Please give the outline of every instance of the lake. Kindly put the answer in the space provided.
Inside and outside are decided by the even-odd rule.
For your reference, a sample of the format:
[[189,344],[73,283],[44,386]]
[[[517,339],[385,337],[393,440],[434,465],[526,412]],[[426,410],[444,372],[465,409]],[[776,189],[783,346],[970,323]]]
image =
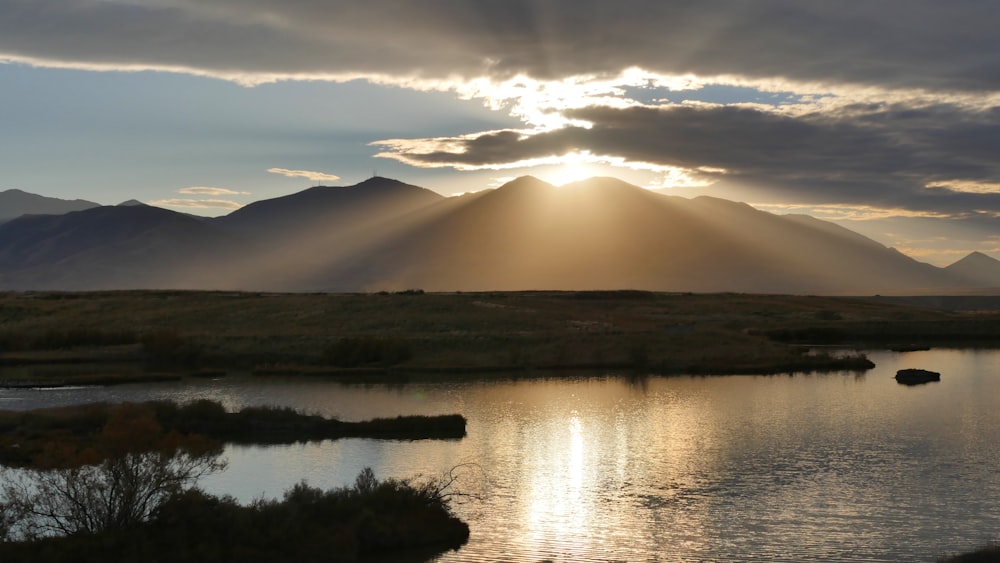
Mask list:
[[[462,413],[470,420],[464,440],[403,442],[354,439],[276,447],[227,447],[228,469],[203,481],[204,488],[245,500],[277,496],[300,479],[321,487],[349,485],[361,469],[370,465],[379,477],[438,476],[459,465],[457,490],[477,497],[457,498],[453,508],[473,529],[469,544],[434,561],[572,562],[577,561],[929,561],[1000,539],[1000,351],[936,350],[918,352],[868,352],[877,367],[865,373],[781,376],[498,378],[469,382],[454,378],[407,385],[346,385],[319,379],[240,376],[151,385],[37,391],[0,389],[0,408],[23,409],[88,401],[212,398],[231,408],[263,404],[284,405],[349,420],[406,414]],[[897,368],[918,367],[942,372],[942,381],[908,388],[893,381]]]

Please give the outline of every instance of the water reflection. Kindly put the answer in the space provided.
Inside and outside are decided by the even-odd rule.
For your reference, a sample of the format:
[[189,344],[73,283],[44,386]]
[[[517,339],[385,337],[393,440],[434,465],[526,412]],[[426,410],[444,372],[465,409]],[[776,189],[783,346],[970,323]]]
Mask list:
[[[1000,440],[1000,352],[936,350],[926,352],[870,354],[879,367],[860,378],[851,373],[797,377],[645,378],[642,384],[623,378],[464,382],[454,380],[406,386],[346,386],[306,379],[227,378],[219,381],[52,393],[8,392],[3,406],[23,408],[66,401],[209,397],[235,408],[251,404],[282,404],[353,420],[382,416],[460,412],[469,417],[468,437],[460,442],[346,440],[270,448],[227,448],[231,469],[205,482],[206,488],[248,501],[261,496],[274,497],[302,478],[323,488],[348,484],[363,467],[371,466],[379,476],[437,475],[461,463],[476,462],[485,474],[484,499],[455,506],[472,527],[472,540],[458,552],[442,555],[438,561],[691,561],[714,560],[801,561],[926,561],[998,539],[1000,531]],[[892,376],[906,366],[943,372],[941,383],[912,389],[897,385]]]

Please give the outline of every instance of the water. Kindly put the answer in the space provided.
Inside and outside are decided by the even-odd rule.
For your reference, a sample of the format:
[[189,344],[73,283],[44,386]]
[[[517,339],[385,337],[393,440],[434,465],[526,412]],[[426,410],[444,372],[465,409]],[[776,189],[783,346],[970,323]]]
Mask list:
[[[213,398],[232,408],[260,404],[288,405],[349,420],[404,414],[462,413],[470,420],[465,440],[400,442],[355,439],[277,447],[228,447],[229,470],[203,481],[206,489],[246,500],[277,496],[300,479],[321,487],[349,485],[361,469],[370,465],[380,477],[438,476],[460,464],[458,490],[482,497],[455,503],[455,510],[473,529],[468,545],[435,561],[804,561],[926,561],[1000,540],[1000,351],[934,350],[908,353],[869,352],[878,367],[864,374],[643,378],[568,378],[536,380],[444,381],[407,385],[348,386],[316,379],[229,377],[221,380],[94,389],[0,392],[0,408],[28,408],[85,401]],[[904,366],[942,371],[942,382],[914,387],[899,386],[891,377]]]

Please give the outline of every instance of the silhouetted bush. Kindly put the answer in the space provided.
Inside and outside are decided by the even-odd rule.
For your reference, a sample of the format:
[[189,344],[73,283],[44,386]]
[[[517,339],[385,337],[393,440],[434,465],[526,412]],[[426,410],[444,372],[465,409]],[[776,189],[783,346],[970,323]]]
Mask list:
[[943,559],[938,563],[1000,563],[1000,544],[989,545],[971,552]]
[[650,291],[638,290],[588,290],[584,291],[574,291],[569,294],[570,298],[578,300],[651,300],[656,298],[656,293]]
[[411,347],[404,341],[397,338],[382,338],[362,336],[342,338],[328,346],[324,351],[324,358],[330,365],[349,368],[366,366],[376,364],[387,366],[395,365],[411,359],[412,355]]
[[22,350],[26,348],[24,334],[16,331],[4,330],[6,331],[0,331],[0,352]]
[[45,563],[49,561],[212,562],[284,562],[355,561],[368,554],[434,545],[440,550],[459,547],[468,539],[469,527],[449,513],[447,488],[451,481],[430,481],[419,483],[403,480],[377,480],[369,468],[358,476],[354,487],[324,491],[301,484],[289,489],[281,501],[258,501],[243,507],[230,497],[216,497],[197,490],[190,490],[174,495],[161,505],[149,522],[118,531],[40,539],[35,541],[0,543],[0,560]]
[[400,295],[424,295],[425,291],[422,289],[408,289],[404,290],[395,292],[395,294]]
[[201,347],[173,330],[167,329],[163,329],[144,333],[141,338],[141,342],[146,361],[150,364],[172,366],[192,366],[197,364],[202,354]]
[[18,332],[6,331],[0,332],[0,351],[35,350],[52,350],[79,347],[109,346],[133,344],[138,342],[138,336],[134,331],[122,330],[115,331],[90,328],[78,328],[60,329],[50,328],[40,332]]
[[819,310],[814,313],[814,317],[819,320],[827,320],[832,321],[839,320],[843,320],[843,316],[839,312],[830,310]]

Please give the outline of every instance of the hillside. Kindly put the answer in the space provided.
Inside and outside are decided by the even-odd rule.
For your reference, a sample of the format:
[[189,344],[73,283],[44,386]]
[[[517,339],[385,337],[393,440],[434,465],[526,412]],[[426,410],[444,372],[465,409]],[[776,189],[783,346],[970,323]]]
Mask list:
[[368,289],[420,287],[431,290],[609,289],[628,288],[671,291],[809,292],[863,292],[918,291],[955,286],[956,280],[940,269],[916,261],[857,234],[825,222],[781,217],[739,203],[704,197],[691,200],[661,195],[609,178],[592,179],[559,188],[527,176],[492,191],[440,204],[410,218],[410,227],[378,246],[370,256],[392,258],[369,261],[367,270],[355,268],[352,278],[331,278],[330,288],[343,288],[352,284]]
[[1000,262],[980,252],[973,252],[958,261],[944,268],[948,272],[964,280],[974,286],[992,288],[1000,288]]
[[980,287],[994,279],[996,261],[983,255],[945,269],[922,263],[842,227],[807,216],[777,216],[744,204],[710,197],[688,199],[663,195],[611,178],[597,178],[557,187],[532,177],[521,177],[495,189],[447,198],[423,188],[378,176],[353,186],[312,188],[295,194],[254,203],[223,217],[207,220],[148,206],[101,207],[64,215],[23,217],[0,226],[0,289],[94,289],[183,288],[295,291],[374,291],[416,288],[439,291],[638,289],[654,291],[865,294],[948,293]]
[[234,250],[227,235],[185,215],[150,206],[105,206],[60,215],[26,216],[0,225],[0,287],[8,289],[90,289],[113,288],[182,288],[213,287],[221,282],[214,276],[213,261]]

